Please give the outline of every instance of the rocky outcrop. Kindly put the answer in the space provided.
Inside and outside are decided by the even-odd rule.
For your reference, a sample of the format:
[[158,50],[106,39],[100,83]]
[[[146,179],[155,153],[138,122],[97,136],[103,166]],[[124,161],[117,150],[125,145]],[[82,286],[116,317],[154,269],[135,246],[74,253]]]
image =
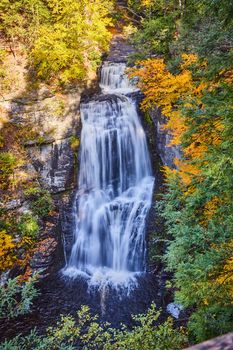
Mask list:
[[76,156],[71,146],[71,136],[76,137],[77,131],[80,125],[79,110],[80,99],[82,90],[77,89],[62,95],[54,95],[48,89],[44,88],[35,94],[15,99],[5,106],[8,110],[10,117],[10,123],[27,127],[31,129],[29,133],[31,137],[23,143],[27,149],[31,164],[37,172],[42,185],[48,189],[52,193],[58,193],[72,188],[75,181],[74,172],[74,167]]
[[128,42],[122,34],[118,34],[116,35],[115,35],[111,42],[110,49],[109,53],[106,58],[106,61],[115,62],[115,63],[120,62],[120,63],[125,62],[127,62],[129,58],[129,55],[135,53],[135,50]]
[[158,108],[154,108],[154,109],[150,111],[150,115],[155,125],[155,133],[156,145],[157,151],[160,157],[163,164],[172,168],[176,167],[175,166],[174,161],[175,158],[181,158],[181,150],[179,146],[173,146],[170,145],[171,139],[171,135],[169,132],[169,130],[164,128],[165,122],[166,124],[166,119],[161,113],[160,109]]
[[184,350],[232,350],[233,346],[233,332],[222,336],[209,340],[197,345],[190,347]]
[[44,187],[48,189],[51,193],[55,194],[67,190],[72,189],[75,182],[75,156],[74,152],[71,147],[69,137],[61,140],[55,140],[48,144],[44,144],[37,146],[29,147],[28,152],[33,164],[40,176],[40,180]]
[[[19,183],[12,190],[5,193],[5,197],[0,199],[0,206],[8,216],[15,216],[18,221],[21,216],[28,214],[33,215],[30,206],[30,201],[24,194],[25,190],[35,187],[46,189],[52,194],[54,201],[53,209],[46,215],[35,214],[40,228],[36,241],[27,258],[23,248],[20,257],[26,263],[25,267],[12,269],[11,276],[30,271],[35,272],[42,269],[42,276],[45,277],[53,269],[57,269],[64,265],[64,260],[60,220],[60,214],[64,205],[62,197],[66,196],[69,203],[72,190],[76,184],[78,135],[81,128],[79,109],[81,95],[83,88],[74,88],[61,94],[53,92],[45,87],[38,90],[0,101],[0,107],[4,109],[6,117],[5,124],[7,130],[16,130],[15,134],[7,135],[5,130],[8,145],[13,144],[12,149],[20,159],[19,164],[14,171],[14,177]],[[20,151],[20,155],[15,151],[17,146]],[[18,138],[14,144],[10,141]]]

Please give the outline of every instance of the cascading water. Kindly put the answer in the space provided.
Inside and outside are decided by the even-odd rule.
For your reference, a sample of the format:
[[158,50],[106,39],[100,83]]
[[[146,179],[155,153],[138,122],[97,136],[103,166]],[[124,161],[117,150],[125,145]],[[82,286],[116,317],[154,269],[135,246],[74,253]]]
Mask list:
[[111,93],[115,94],[119,93],[122,94],[126,94],[134,91],[138,91],[138,89],[134,86],[132,84],[125,73],[126,68],[126,64],[124,63],[114,63],[114,64],[106,62],[103,66],[101,72],[101,77],[100,86],[101,88],[103,93]]
[[81,156],[79,180],[79,188],[76,194],[74,205],[74,242],[69,260],[63,274],[73,277],[80,275],[88,278],[90,284],[119,284],[123,285],[131,282],[138,273],[145,271],[145,221],[151,202],[154,180],[151,174],[151,166],[144,132],[137,113],[136,102],[125,95],[136,90],[125,75],[125,64],[113,64],[107,63],[102,66],[100,86],[103,94],[96,100],[81,104],[82,133],[81,138]]

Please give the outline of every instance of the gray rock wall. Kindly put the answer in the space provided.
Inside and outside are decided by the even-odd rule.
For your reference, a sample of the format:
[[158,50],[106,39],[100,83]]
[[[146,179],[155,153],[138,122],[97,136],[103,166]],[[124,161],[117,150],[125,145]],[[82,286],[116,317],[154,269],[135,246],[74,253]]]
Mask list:
[[151,110],[150,115],[155,125],[155,129],[156,135],[155,133],[157,151],[160,157],[163,164],[172,168],[176,167],[175,166],[174,162],[174,158],[180,158],[181,156],[181,151],[179,146],[171,146],[170,144],[171,138],[171,134],[170,134],[168,129],[164,129],[164,126],[166,121],[165,117],[161,114],[161,112],[159,108],[158,108]]
[[184,350],[232,350],[233,348],[233,332],[207,341],[197,345],[190,347]]
[[50,192],[54,194],[68,190],[73,188],[76,179],[75,175],[76,171],[75,166],[76,160],[75,162],[76,157],[74,152],[71,148],[70,143],[70,138],[66,138],[61,140],[56,140],[49,144],[41,144],[43,145],[28,148],[28,152],[31,159],[34,167],[39,174],[39,180],[43,185],[43,187],[47,188]]
[[51,93],[48,89],[43,88],[35,95],[27,95],[27,97],[21,97],[9,102],[5,107],[8,111],[10,118],[10,123],[24,126],[34,131],[35,137],[27,140],[24,144],[28,152],[31,171],[36,171],[38,175],[39,180],[45,188],[54,194],[71,189],[75,185],[76,179],[75,173],[77,153],[71,146],[71,137],[77,135],[80,125],[79,107],[82,90],[78,88],[59,96]]

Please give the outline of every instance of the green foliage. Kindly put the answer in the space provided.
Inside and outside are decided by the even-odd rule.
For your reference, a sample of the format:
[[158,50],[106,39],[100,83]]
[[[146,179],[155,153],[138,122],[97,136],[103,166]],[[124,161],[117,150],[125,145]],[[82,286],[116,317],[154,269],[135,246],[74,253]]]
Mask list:
[[0,346],[0,350],[23,350],[25,347],[37,350],[56,350],[61,349],[72,350],[77,348],[77,343],[84,350],[98,349],[107,350],[121,349],[122,350],[149,350],[153,349],[160,350],[179,350],[187,343],[186,335],[182,329],[174,329],[171,318],[158,326],[153,325],[159,319],[159,313],[153,304],[147,314],[135,316],[134,320],[139,324],[133,328],[130,332],[124,324],[120,329],[111,329],[109,324],[105,323],[101,325],[98,320],[98,316],[91,316],[88,306],[83,306],[78,313],[78,323],[70,316],[62,316],[60,322],[54,327],[48,328],[46,337],[39,336],[33,331],[30,335],[25,338],[16,337],[15,339],[3,342]]
[[38,35],[38,29],[41,23],[49,21],[49,12],[48,7],[44,1],[40,0],[20,0],[14,1],[6,0],[2,0],[0,4],[0,11],[1,15],[0,28],[3,33],[7,39],[11,41],[14,47],[15,41],[20,40],[31,46],[34,40]]
[[38,295],[35,285],[37,279],[37,275],[30,277],[27,282],[20,283],[19,278],[9,279],[7,280],[6,284],[0,286],[0,318],[8,318],[8,319],[16,317],[16,316],[25,314],[29,312],[32,304],[33,299]]
[[[224,121],[230,128],[225,129],[224,142],[209,150],[201,166],[201,171],[190,186],[191,191],[183,187],[180,177],[170,178],[168,184],[168,192],[164,197],[164,206],[161,213],[166,218],[168,233],[175,239],[169,244],[165,259],[169,270],[174,271],[174,281],[177,288],[176,299],[186,307],[196,305],[197,309],[192,316],[189,323],[191,334],[198,341],[226,333],[230,330],[230,320],[233,314],[232,302],[232,270],[230,263],[232,255],[232,224],[233,220],[232,193],[232,162],[230,157],[232,142],[229,138],[231,128],[230,116],[226,107],[223,116]],[[196,111],[193,116],[194,119],[185,140],[187,143],[192,129],[196,133],[195,124],[201,125],[201,119],[215,114],[221,110],[217,102],[217,95],[214,100],[210,99],[209,104],[202,116]],[[203,223],[203,216],[207,204],[217,197],[222,205],[211,213],[211,217]],[[226,94],[222,103],[227,106]]]
[[24,236],[34,239],[36,238],[39,232],[39,227],[37,219],[30,214],[28,213],[26,214],[24,214],[20,219],[20,221],[18,225],[18,230],[19,230],[21,235]]
[[114,345],[106,349],[139,350],[149,350],[153,349],[160,350],[180,350],[185,344],[187,340],[184,332],[182,328],[178,330],[174,329],[173,326],[172,318],[168,318],[165,322],[157,326],[154,325],[156,321],[158,321],[160,313],[156,309],[155,305],[153,303],[150,309],[149,309],[147,314],[136,316],[132,318],[140,325],[134,326],[130,333],[124,325],[122,329],[114,331]]
[[0,152],[0,187],[7,187],[12,181],[12,176],[16,167],[18,163],[17,159],[12,153],[8,152]]
[[49,213],[53,208],[53,200],[51,194],[47,190],[37,187],[32,187],[24,191],[25,198],[30,200],[30,207],[34,214],[37,215],[42,218],[48,215]]
[[[190,334],[198,341],[226,333],[231,330],[230,320],[233,314],[232,301],[232,263],[233,201],[232,169],[233,165],[231,157],[233,141],[231,136],[233,132],[232,126],[233,122],[231,108],[232,92],[228,85],[223,83],[216,90],[205,92],[202,98],[203,107],[200,111],[197,105],[182,111],[186,116],[188,129],[183,138],[182,147],[188,147],[196,136],[203,132],[203,126],[218,122],[222,142],[218,142],[209,146],[200,160],[196,158],[192,162],[199,170],[198,175],[192,175],[192,181],[188,186],[184,184],[178,174],[168,178],[168,192],[164,196],[163,205],[160,209],[161,215],[166,219],[168,234],[174,238],[169,244],[165,258],[168,269],[174,272],[174,281],[177,288],[176,299],[186,307],[196,306],[197,311],[193,313],[189,323]],[[204,138],[208,139],[208,128]]]
[[[33,49],[31,59],[36,69],[38,77],[44,80],[48,80],[55,77],[59,72],[61,84],[76,80],[82,80],[87,77],[88,69],[95,68],[100,62],[102,51],[107,49],[107,44],[110,36],[104,26],[104,19],[101,16],[101,9],[95,9],[100,11],[100,20],[103,19],[103,24],[97,21],[90,25],[86,23],[90,20],[89,16],[81,20],[81,15],[84,9],[79,7],[82,3],[66,1],[64,10],[57,14],[58,17],[53,26],[44,26],[40,27],[39,37],[36,41]],[[94,15],[90,10],[90,17]]]
[[24,196],[28,199],[32,200],[37,198],[40,195],[41,189],[40,187],[30,187],[24,190]]
[[40,197],[36,200],[32,202],[31,207],[32,210],[34,214],[38,215],[40,217],[44,217],[48,215],[49,213],[53,208],[53,201],[51,196],[49,192],[48,191],[44,191],[44,192],[41,197]]
[[147,124],[149,125],[153,125],[153,120],[148,111],[147,110],[144,114],[144,118]]
[[77,150],[80,144],[80,141],[78,137],[74,135],[73,134],[70,138],[70,145],[73,150]]
[[[106,29],[106,27],[110,22],[106,17],[110,8],[110,3],[106,1],[102,1],[96,0],[90,4],[89,1],[76,2],[68,0],[52,1],[48,2],[52,10],[53,27],[41,27],[39,39],[35,43],[32,53],[32,59],[38,73],[38,76],[44,79],[48,79],[60,72],[60,83],[65,83],[75,80],[82,80],[86,78],[90,69],[95,69],[100,62],[102,51],[107,49],[110,35]],[[51,51],[51,46],[54,49]]]
[[[192,315],[191,315],[188,326],[189,326],[190,337],[195,339],[196,341],[200,342],[204,339],[210,339],[215,337],[221,331],[222,335],[232,331],[232,326],[233,308],[226,305],[218,306],[220,305],[214,305],[210,307],[204,307],[200,309]],[[219,330],[220,326],[222,328]]]
[[165,0],[127,0],[128,7],[130,8],[139,15],[143,18],[149,18],[165,16],[169,13],[175,13],[180,10],[180,5],[184,1],[174,0],[167,1]]
[[[138,50],[138,58],[149,58],[162,55],[169,71],[175,74],[175,82],[182,69],[181,58],[183,53],[198,57],[196,63],[189,66],[188,71],[195,88],[199,83],[206,87],[200,92],[192,93],[191,88],[186,97],[180,97],[177,106],[177,125],[183,125],[180,145],[184,155],[177,165],[177,170],[171,170],[167,179],[167,191],[159,205],[161,217],[165,218],[168,238],[166,254],[164,260],[168,270],[174,273],[173,288],[177,287],[176,300],[184,306],[195,309],[189,321],[189,329],[192,340],[200,341],[231,331],[230,320],[233,314],[232,301],[233,293],[232,286],[233,202],[232,167],[233,132],[232,103],[232,75],[233,33],[232,18],[233,10],[232,1],[192,0],[184,1],[146,0],[148,1],[129,0],[128,4],[143,17],[142,28],[134,35],[134,41]],[[161,102],[164,81],[153,92],[150,77],[146,78],[145,85],[151,93],[152,105],[156,95],[157,103]],[[176,90],[175,83],[167,87],[166,94],[170,99]],[[173,126],[170,121],[169,125],[174,132]]]
[[81,1],[67,0],[18,0],[13,2],[8,0],[3,0],[0,5],[1,20],[0,29],[9,41],[13,51],[17,40],[24,44],[27,50],[31,67],[35,72],[38,79],[43,81],[64,84],[71,83],[78,80],[86,80],[91,72],[95,69],[100,62],[102,53],[108,49],[109,40],[111,36],[107,28],[111,23],[109,14],[112,9],[112,2],[107,0],[103,1],[97,0],[90,2],[86,0]]
[[173,17],[169,15],[165,17],[153,18],[143,21],[142,29],[138,30],[134,36],[133,42],[140,51],[141,52],[140,57],[138,53],[136,58],[140,58],[149,57],[155,55],[163,54],[167,55],[169,52],[169,44],[172,39],[174,34],[175,28]]
[[[5,70],[3,66],[7,55],[6,51],[4,49],[0,49],[0,65],[1,63],[0,72],[0,78],[1,80],[0,87],[4,86],[3,85],[3,83],[1,83],[5,80],[4,79],[6,76],[7,75]],[[3,139],[2,141],[0,137],[0,148],[3,142]]]

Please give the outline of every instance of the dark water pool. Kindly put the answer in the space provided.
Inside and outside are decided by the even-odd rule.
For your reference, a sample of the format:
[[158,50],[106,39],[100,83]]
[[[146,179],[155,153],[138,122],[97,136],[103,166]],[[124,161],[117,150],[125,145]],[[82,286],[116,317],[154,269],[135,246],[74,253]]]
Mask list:
[[123,292],[118,292],[109,288],[101,291],[96,290],[88,292],[86,281],[76,280],[73,281],[65,279],[58,272],[54,272],[48,277],[40,281],[38,286],[40,294],[35,301],[30,314],[22,316],[10,321],[4,320],[0,323],[0,328],[1,340],[6,338],[11,339],[20,333],[27,334],[36,327],[39,334],[44,334],[48,326],[54,326],[60,318],[62,314],[66,315],[69,314],[76,317],[77,311],[82,305],[88,305],[93,314],[98,314],[101,320],[110,322],[114,327],[118,327],[122,321],[130,327],[132,323],[131,315],[145,312],[153,301],[159,307],[165,307],[169,301],[169,296],[165,297],[164,292],[164,287],[166,276],[160,272],[157,276],[152,274],[147,274],[138,280],[138,286],[128,295]]

